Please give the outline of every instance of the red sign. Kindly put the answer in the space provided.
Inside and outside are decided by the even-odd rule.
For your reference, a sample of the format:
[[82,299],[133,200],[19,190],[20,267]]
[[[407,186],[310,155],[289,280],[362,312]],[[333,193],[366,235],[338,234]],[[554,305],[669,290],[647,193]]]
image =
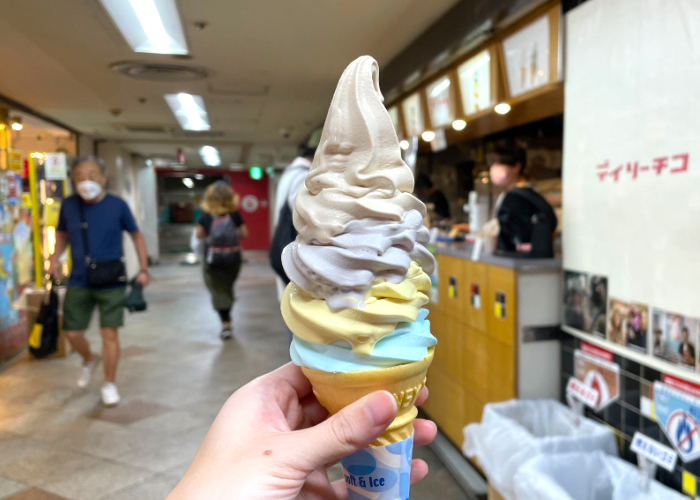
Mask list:
[[607,361],[612,362],[613,358],[613,354],[610,352],[595,346],[586,342],[582,341],[581,344],[581,350],[586,353],[599,358]]
[[700,385],[695,384],[684,380],[679,378],[664,374],[663,377],[663,383],[668,386],[672,388],[680,391],[700,399]]
[[603,163],[596,165],[596,173],[601,183],[609,176],[613,177],[614,182],[618,182],[622,174],[628,175],[632,180],[636,180],[639,175],[649,172],[653,172],[659,177],[666,169],[672,174],[687,172],[689,165],[689,153],[682,153],[680,154],[657,157],[652,159],[651,163],[642,164],[638,161],[627,161],[620,164],[615,168],[611,169],[609,160],[605,160]]

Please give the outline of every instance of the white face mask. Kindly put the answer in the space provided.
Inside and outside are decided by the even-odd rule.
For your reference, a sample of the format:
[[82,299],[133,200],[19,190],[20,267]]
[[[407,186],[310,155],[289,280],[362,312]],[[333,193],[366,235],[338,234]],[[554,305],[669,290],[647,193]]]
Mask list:
[[79,194],[84,200],[88,201],[92,200],[96,198],[101,194],[102,190],[102,186],[98,183],[90,180],[86,180],[78,183],[76,187]]

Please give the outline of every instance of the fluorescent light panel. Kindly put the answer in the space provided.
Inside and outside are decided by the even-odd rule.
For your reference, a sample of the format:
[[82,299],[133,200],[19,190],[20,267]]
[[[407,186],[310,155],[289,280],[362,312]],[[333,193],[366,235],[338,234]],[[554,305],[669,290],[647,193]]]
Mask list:
[[177,94],[167,94],[164,96],[166,101],[183,129],[188,130],[199,131],[210,130],[210,126],[203,98],[201,96],[183,93]]
[[218,166],[221,164],[220,155],[218,151],[215,147],[209,146],[202,146],[199,151],[201,158],[205,165],[215,167],[213,166]]
[[135,52],[165,54],[189,54],[181,20],[174,0],[101,0],[103,5],[128,43]]

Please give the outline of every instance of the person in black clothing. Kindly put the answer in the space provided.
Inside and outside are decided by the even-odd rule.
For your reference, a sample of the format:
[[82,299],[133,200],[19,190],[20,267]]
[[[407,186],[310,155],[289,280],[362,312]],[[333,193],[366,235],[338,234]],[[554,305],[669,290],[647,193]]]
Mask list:
[[[233,249],[232,259],[222,265],[214,265],[205,258],[203,264],[203,271],[205,284],[212,297],[212,303],[222,322],[221,339],[226,340],[232,338],[231,311],[234,301],[234,285],[239,273],[242,259],[239,247]],[[238,234],[233,236],[233,240],[237,241],[237,237],[248,238],[248,230],[240,214],[237,210],[237,202],[235,193],[225,181],[216,181],[207,188],[202,205],[203,212],[198,221],[195,232],[196,236],[199,240],[207,240],[212,231],[212,225],[217,224],[226,216],[230,217],[232,223],[230,227]]]
[[557,218],[551,206],[542,196],[531,188],[523,171],[526,164],[526,152],[520,148],[503,148],[496,151],[489,171],[492,184],[505,189],[496,202],[495,212],[498,225],[497,252],[535,258],[553,258],[553,234],[557,226]]
[[429,177],[425,174],[421,174],[416,178],[415,185],[415,191],[419,199],[425,203],[433,205],[433,210],[439,220],[450,218],[450,213],[449,202],[443,193],[435,187]]

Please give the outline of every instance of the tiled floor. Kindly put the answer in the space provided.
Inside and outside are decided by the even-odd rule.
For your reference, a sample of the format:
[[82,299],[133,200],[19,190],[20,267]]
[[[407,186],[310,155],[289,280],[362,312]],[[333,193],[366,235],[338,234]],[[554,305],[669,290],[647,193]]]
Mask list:
[[[162,500],[182,476],[222,404],[233,391],[253,378],[288,361],[286,337],[276,301],[273,276],[262,256],[250,254],[238,283],[238,300],[235,310],[235,340],[223,344],[218,337],[218,318],[212,310],[197,267],[180,266],[177,258],[171,257],[153,270],[154,282],[147,292],[148,312],[131,315],[121,337],[124,354],[119,368],[118,383],[123,400],[118,408],[106,409],[99,404],[100,369],[88,390],[79,390],[75,384],[80,362],[77,354],[68,358],[37,361],[21,360],[0,372],[0,500]],[[431,471],[426,481],[412,489],[411,500],[430,499],[450,500],[467,498],[430,449],[422,448],[415,453],[429,463]],[[88,336],[97,345],[99,336],[94,329]]]

